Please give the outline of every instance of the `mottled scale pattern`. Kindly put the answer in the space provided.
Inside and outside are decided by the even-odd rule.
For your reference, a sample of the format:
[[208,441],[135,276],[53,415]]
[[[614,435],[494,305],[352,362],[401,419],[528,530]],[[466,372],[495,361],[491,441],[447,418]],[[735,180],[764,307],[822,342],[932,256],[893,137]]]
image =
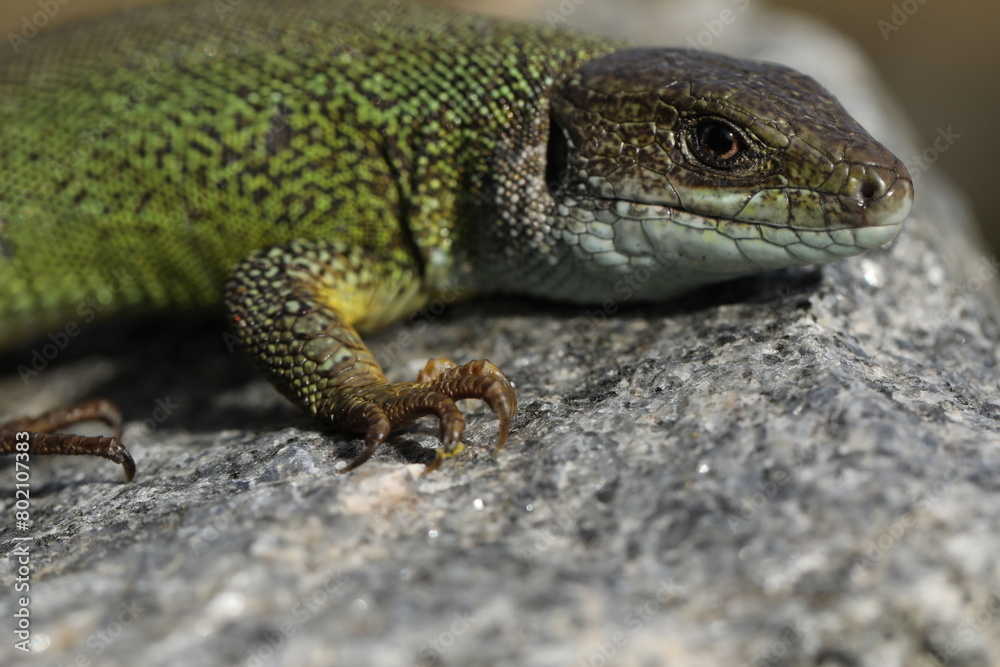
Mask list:
[[312,0],[220,2],[206,0],[139,9],[77,25],[44,30],[0,66],[0,345],[60,326],[113,280],[114,270],[129,278],[100,315],[173,307],[203,307],[218,303],[227,271],[253,250],[291,239],[332,239],[366,250],[381,263],[424,276],[429,291],[471,267],[477,224],[484,216],[480,196],[499,139],[538,113],[542,93],[560,81],[576,64],[614,47],[605,41],[460,14],[435,12],[406,1],[342,3]]

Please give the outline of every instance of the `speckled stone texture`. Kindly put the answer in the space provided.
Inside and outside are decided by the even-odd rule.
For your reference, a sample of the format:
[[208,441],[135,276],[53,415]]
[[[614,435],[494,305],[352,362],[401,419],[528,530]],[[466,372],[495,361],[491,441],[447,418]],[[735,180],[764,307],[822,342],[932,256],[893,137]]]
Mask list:
[[[16,530],[12,493],[4,492],[0,560],[0,663],[68,665],[441,665],[544,666],[750,665],[983,666],[1000,663],[1000,412],[996,260],[978,255],[961,202],[930,166],[917,176],[918,199],[912,219],[894,246],[823,268],[782,272],[713,288],[668,305],[615,304],[615,312],[506,299],[450,306],[432,321],[397,326],[369,340],[395,380],[413,377],[429,355],[492,359],[517,383],[521,405],[509,446],[495,458],[487,452],[497,424],[483,404],[468,402],[470,447],[434,474],[419,476],[438,438],[433,422],[422,422],[349,476],[336,473],[360,448],[359,440],[317,430],[228,350],[221,329],[188,321],[96,329],[81,336],[27,386],[12,369],[31,357],[31,347],[3,359],[0,404],[10,416],[96,395],[118,401],[129,419],[125,435],[140,472],[127,486],[118,467],[105,461],[58,458],[32,462],[31,529]],[[906,158],[932,146],[934,138],[908,144],[894,110],[879,105],[858,57],[819,27],[759,11],[754,4],[711,45],[713,49],[783,60],[822,78],[866,126]],[[30,535],[32,656],[13,650],[15,535]],[[658,40],[684,44],[704,28],[675,9],[644,19]],[[573,21],[602,25],[609,6],[594,1],[573,12]],[[1,463],[0,486],[12,489],[15,467]]]

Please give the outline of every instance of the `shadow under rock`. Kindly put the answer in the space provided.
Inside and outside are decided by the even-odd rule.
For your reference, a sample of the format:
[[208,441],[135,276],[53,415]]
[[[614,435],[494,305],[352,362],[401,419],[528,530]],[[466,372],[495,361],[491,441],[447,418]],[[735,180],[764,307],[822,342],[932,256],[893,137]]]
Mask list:
[[[240,351],[227,348],[227,329],[217,317],[189,316],[96,324],[80,333],[34,378],[42,382],[46,371],[86,360],[79,368],[81,383],[91,387],[80,399],[103,398],[115,403],[127,421],[151,419],[158,426],[196,431],[212,431],[224,429],[272,429],[298,423],[296,408],[281,402],[268,409],[241,405],[239,401],[220,407],[216,397],[228,393],[246,393],[251,386],[266,387],[266,383]],[[0,356],[0,368],[16,376],[19,368],[32,368],[35,352],[49,341],[43,337]],[[88,368],[100,365],[102,378],[96,382],[85,381]],[[301,415],[302,424],[310,421]]]
[[[767,305],[787,302],[788,306],[800,309],[808,307],[809,296],[819,288],[823,280],[823,269],[820,265],[776,270],[709,285],[664,301],[645,301],[621,299],[614,300],[615,318],[667,317],[693,314],[710,310],[726,305],[742,303]],[[514,315],[543,315],[569,319],[580,316],[582,310],[602,306],[550,301],[540,298],[529,298],[510,295],[491,296],[486,303],[477,302],[468,307],[493,316],[508,313]],[[444,311],[443,320],[460,311],[457,306]]]

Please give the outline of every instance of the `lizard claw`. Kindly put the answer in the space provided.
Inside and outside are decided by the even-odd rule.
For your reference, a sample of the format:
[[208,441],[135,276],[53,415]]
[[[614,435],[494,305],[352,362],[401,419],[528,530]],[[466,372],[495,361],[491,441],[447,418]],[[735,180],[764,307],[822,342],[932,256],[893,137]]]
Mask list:
[[[127,482],[132,482],[136,472],[136,465],[126,447],[121,443],[122,427],[121,412],[111,403],[102,399],[93,399],[69,408],[55,409],[36,417],[19,419],[0,425],[0,455],[23,451],[15,434],[22,432],[30,433],[30,454],[89,455],[101,457],[122,465]],[[101,421],[111,427],[114,433],[113,437],[85,436],[54,432],[59,429],[87,421]]]
[[367,461],[393,430],[406,426],[422,416],[433,415],[440,420],[442,448],[423,474],[437,469],[443,461],[459,453],[464,448],[460,441],[467,424],[455,402],[467,398],[478,398],[484,400],[499,418],[499,433],[493,452],[497,452],[506,442],[517,404],[516,394],[512,386],[499,368],[488,361],[475,361],[459,366],[448,360],[432,358],[419,375],[416,383],[382,383],[369,386],[354,395],[344,420],[365,433],[365,448],[340,472],[347,472]]
[[517,397],[513,387],[500,368],[486,360],[476,360],[460,366],[447,359],[431,359],[418,376],[418,382],[428,383],[438,391],[455,400],[466,398],[478,398],[486,402],[499,419],[499,433],[493,452],[497,453],[505,444],[517,406]]

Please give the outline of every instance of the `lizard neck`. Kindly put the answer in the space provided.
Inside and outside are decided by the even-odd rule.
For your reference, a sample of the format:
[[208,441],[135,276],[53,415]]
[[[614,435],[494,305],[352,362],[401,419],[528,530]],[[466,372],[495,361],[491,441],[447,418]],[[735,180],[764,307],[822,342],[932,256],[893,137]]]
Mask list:
[[[498,22],[485,31],[476,50],[446,78],[428,78],[421,95],[439,103],[415,108],[404,103],[389,110],[393,126],[387,151],[391,170],[399,175],[402,224],[422,265],[425,285],[430,292],[450,291],[465,285],[465,292],[491,292],[518,289],[517,255],[505,255],[501,264],[495,253],[499,243],[510,243],[506,236],[523,228],[523,218],[552,215],[555,201],[531,202],[545,187],[545,156],[552,94],[580,64],[617,49],[620,45],[601,38],[573,35],[552,29],[526,31],[523,26]],[[448,49],[428,48],[427,53],[437,54]]]

